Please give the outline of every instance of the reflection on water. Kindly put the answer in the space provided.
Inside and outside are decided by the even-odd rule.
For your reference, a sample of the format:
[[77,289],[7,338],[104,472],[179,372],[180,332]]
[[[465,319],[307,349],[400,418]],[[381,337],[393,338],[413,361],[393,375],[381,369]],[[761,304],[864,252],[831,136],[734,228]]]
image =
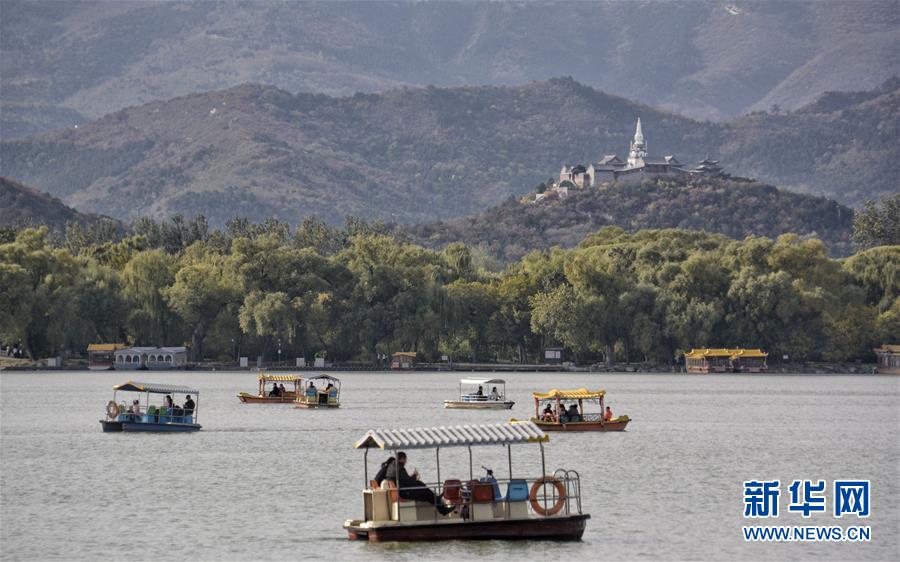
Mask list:
[[[217,559],[493,559],[520,560],[797,558],[802,559],[896,559],[900,521],[900,379],[884,377],[693,375],[637,375],[521,373],[507,375],[509,396],[518,402],[512,411],[443,410],[440,404],[458,392],[455,373],[342,374],[342,407],[336,411],[297,410],[285,405],[244,405],[234,395],[256,389],[253,373],[140,373],[155,382],[192,385],[200,388],[199,421],[205,429],[193,434],[102,434],[99,423],[113,386],[130,374],[82,372],[74,373],[5,373],[0,376],[1,494],[0,559],[190,558]],[[613,412],[635,418],[625,434],[553,434],[547,448],[548,468],[575,468],[583,477],[584,510],[592,515],[582,543],[501,542],[428,544],[373,544],[347,541],[341,528],[342,520],[362,514],[363,455],[351,445],[370,427],[414,427],[500,421],[533,413],[530,391],[582,386],[606,388]],[[873,516],[864,522],[874,528],[871,544],[745,544],[742,539],[742,481],[753,478],[790,480],[852,478],[872,479]],[[441,478],[469,477],[466,450],[444,450],[441,455]],[[540,456],[535,446],[514,447],[514,474],[533,476],[540,473]],[[482,465],[493,468],[499,477],[509,476],[504,448],[476,448],[476,477]],[[411,451],[409,465],[428,479],[436,478],[432,451]],[[789,525],[830,525],[837,522],[825,513],[806,520],[790,513],[776,522]],[[384,454],[370,454],[370,472]]]

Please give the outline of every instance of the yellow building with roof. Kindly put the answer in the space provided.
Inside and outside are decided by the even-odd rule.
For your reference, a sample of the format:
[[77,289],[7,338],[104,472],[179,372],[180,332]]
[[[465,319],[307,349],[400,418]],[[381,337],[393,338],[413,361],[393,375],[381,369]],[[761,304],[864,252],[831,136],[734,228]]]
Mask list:
[[115,352],[121,350],[131,347],[125,343],[93,343],[88,345],[87,350],[89,361],[88,366],[90,370],[108,370],[113,368],[115,359]]
[[768,353],[758,349],[748,349],[738,348],[734,349],[724,348],[704,348],[700,349],[693,349],[689,352],[684,354],[686,370],[690,373],[754,372],[763,372],[767,370],[767,361]]

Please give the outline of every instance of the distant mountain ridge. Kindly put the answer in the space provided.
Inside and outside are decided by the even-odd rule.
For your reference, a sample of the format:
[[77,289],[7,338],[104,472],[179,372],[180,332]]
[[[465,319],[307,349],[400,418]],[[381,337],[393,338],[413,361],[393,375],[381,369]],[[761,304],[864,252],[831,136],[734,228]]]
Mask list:
[[897,31],[900,21],[900,4],[891,0],[848,2],[671,1],[609,2],[159,2],[68,2],[8,0],[0,3],[0,69],[3,78],[2,136],[6,140],[88,121],[125,107],[249,83],[271,84],[282,89],[342,96],[408,86],[516,85],[568,74],[593,87],[697,118],[724,118],[777,105],[788,110],[804,106],[824,92],[870,89],[896,73],[900,64]]
[[607,226],[617,226],[627,230],[680,228],[724,234],[736,240],[755,235],[773,238],[789,233],[822,239],[834,255],[849,255],[852,251],[851,239],[853,210],[825,198],[789,192],[768,185],[743,179],[693,178],[684,180],[647,180],[640,184],[617,184],[605,189],[572,189],[567,197],[534,202],[511,198],[497,206],[472,216],[445,221],[397,227],[397,233],[427,247],[440,248],[456,241],[482,248],[503,261],[516,261],[532,250],[545,250],[555,246],[570,248],[579,244],[588,234]]
[[513,194],[522,194],[554,174],[566,163],[589,162],[614,152],[624,156],[638,116],[642,119],[651,157],[673,154],[688,164],[708,155],[720,161],[728,172],[788,188],[824,195],[851,205],[895,191],[898,184],[900,91],[895,80],[856,101],[842,100],[837,111],[812,107],[788,114],[754,114],[724,123],[699,122],[597,91],[567,78],[513,87],[414,88],[339,98],[309,94],[291,94],[273,87],[250,85],[147,104],[119,111],[76,129],[0,144],[0,173],[57,195],[71,206],[129,221],[141,216],[206,215],[215,226],[237,215],[257,221],[272,216],[295,224],[310,214],[338,224],[348,215],[398,222],[419,222],[453,218],[483,211]]

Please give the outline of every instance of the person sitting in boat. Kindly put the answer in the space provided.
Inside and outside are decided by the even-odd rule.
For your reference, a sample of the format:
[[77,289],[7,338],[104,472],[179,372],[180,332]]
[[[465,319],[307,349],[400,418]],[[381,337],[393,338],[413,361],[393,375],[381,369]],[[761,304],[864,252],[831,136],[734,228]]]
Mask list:
[[562,402],[560,402],[558,407],[559,411],[558,421],[561,423],[565,423],[571,421],[568,416],[565,404]]
[[543,421],[547,422],[551,422],[555,421],[554,417],[553,410],[550,404],[548,403],[543,411],[542,415]]
[[279,397],[280,393],[279,388],[277,383],[273,383],[273,385],[272,389],[269,394],[270,397]]
[[283,396],[282,397],[286,395],[286,389],[283,383],[282,383],[278,385],[279,387],[279,396]]
[[385,479],[387,474],[388,469],[395,461],[395,457],[390,457],[382,463],[380,469],[376,474],[374,478],[375,482],[380,486]]
[[140,407],[140,403],[138,399],[135,399],[133,402],[131,407],[129,411],[131,413],[133,421],[140,421],[142,418]]
[[501,399],[501,395],[500,395],[496,386],[494,387],[493,387],[490,395],[490,399],[494,401],[498,401]]
[[576,422],[581,421],[581,416],[577,406],[574,402],[569,407],[566,413],[567,417],[568,417],[569,421]]
[[168,409],[170,410],[174,408],[174,402],[171,396],[172,395],[166,395],[164,399],[163,406]]
[[475,396],[482,397],[484,396],[483,388],[482,386],[479,386],[477,391]]
[[184,405],[184,415],[189,417],[192,416],[196,406],[190,395],[187,395]]
[[610,407],[606,406],[605,412],[603,418],[603,420],[607,422],[612,420],[613,418],[613,413]]
[[401,498],[415,500],[425,502],[435,506],[436,509],[443,515],[447,515],[453,511],[455,507],[444,504],[439,499],[432,490],[419,480],[419,475],[417,471],[410,475],[407,473],[405,466],[407,459],[405,452],[398,452],[396,462],[389,465],[385,472],[385,479],[394,482],[399,482],[399,494]]

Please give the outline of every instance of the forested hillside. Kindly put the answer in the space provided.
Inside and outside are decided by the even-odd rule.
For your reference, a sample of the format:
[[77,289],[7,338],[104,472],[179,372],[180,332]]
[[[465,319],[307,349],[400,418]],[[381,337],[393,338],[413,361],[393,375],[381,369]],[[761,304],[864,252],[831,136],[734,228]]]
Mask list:
[[773,238],[789,233],[822,239],[834,255],[848,255],[851,251],[853,211],[831,200],[780,190],[772,186],[746,180],[705,178],[686,181],[666,180],[646,181],[641,184],[617,184],[605,189],[570,190],[568,197],[534,202],[532,197],[513,198],[482,213],[454,220],[398,227],[398,231],[417,243],[438,249],[456,241],[482,248],[504,261],[516,261],[532,250],[545,250],[555,246],[574,247],[590,233],[606,226],[617,226],[633,232],[641,229],[678,228],[720,233],[735,239],[756,236]]
[[721,118],[778,105],[786,109],[798,108],[826,91],[870,89],[897,72],[900,59],[897,42],[900,8],[894,1],[816,2],[521,2],[70,2],[6,0],[0,4],[0,73],[3,77],[2,136],[6,139],[73,124],[134,105],[253,82],[269,84],[288,90],[344,95],[403,86],[513,85],[568,74],[591,86],[699,118]]
[[900,246],[877,246],[841,261],[831,259],[819,240],[801,240],[795,235],[734,241],[722,235],[680,230],[645,230],[630,234],[612,226],[591,234],[575,249],[532,253],[499,274],[480,269],[470,248],[456,243],[439,252],[408,244],[357,225],[337,232],[310,220],[293,232],[283,224],[234,221],[224,230],[209,230],[204,223],[178,220],[158,224],[142,221],[133,236],[106,241],[68,235],[64,246],[55,246],[42,228],[0,234],[0,341],[20,343],[33,358],[83,352],[90,341],[127,341],[141,345],[179,344],[190,340],[194,359],[231,360],[237,346],[243,355],[272,357],[278,348],[284,357],[326,356],[330,361],[374,361],[377,355],[412,349],[426,359],[537,361],[545,344],[561,343],[581,365],[603,360],[655,361],[666,364],[691,347],[762,347],[777,357],[787,353],[793,360],[822,359],[831,360],[870,359],[872,346],[900,333]]
[[58,199],[23,185],[0,175],[0,225],[15,226],[40,226],[45,225],[57,233],[63,233],[68,224],[77,224],[83,227],[100,223],[107,222],[114,231],[122,228],[121,224],[110,218],[92,214],[81,213],[65,205]]
[[311,214],[338,224],[348,215],[404,222],[453,218],[485,210],[512,194],[521,195],[556,172],[563,163],[591,162],[608,153],[625,154],[637,117],[641,117],[652,157],[671,153],[688,164],[707,155],[720,160],[729,173],[830,197],[850,206],[894,192],[900,182],[897,81],[852,102],[830,107],[818,106],[791,114],[757,114],[722,124],[694,121],[592,90],[570,79],[557,79],[519,87],[441,88],[408,89],[342,98],[305,94],[294,95],[272,87],[249,86],[173,99],[123,110],[76,129],[25,140],[0,143],[0,173],[46,191],[77,208],[129,220],[142,216],[206,215],[214,226],[239,215],[258,221],[273,216],[296,224]]

